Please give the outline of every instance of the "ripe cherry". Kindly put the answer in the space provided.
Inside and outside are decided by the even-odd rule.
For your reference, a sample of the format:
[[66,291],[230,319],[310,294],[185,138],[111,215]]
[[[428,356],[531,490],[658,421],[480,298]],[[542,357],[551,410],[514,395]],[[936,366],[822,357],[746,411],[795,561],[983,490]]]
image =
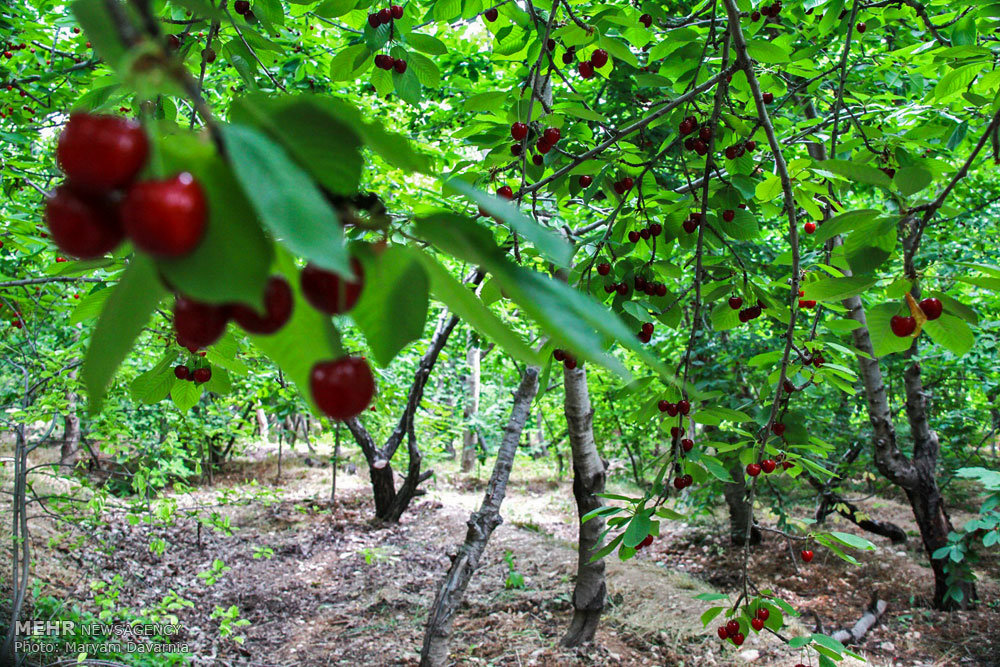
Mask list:
[[137,247],[148,253],[168,257],[177,257],[190,253],[202,239],[206,228],[207,204],[201,187],[191,174],[184,172],[168,179],[143,181],[132,186],[121,205],[120,213],[125,232]]
[[670,431],[672,438],[677,438],[684,435],[685,429],[682,427],[673,426],[675,427],[671,427]]
[[711,127],[708,125],[703,125],[699,131],[699,137],[702,141],[707,142],[711,139],[713,133]]
[[817,226],[816,223],[810,221],[804,224],[804,231],[808,234],[813,234],[816,230]]
[[378,17],[381,24],[387,24],[391,22],[392,18],[390,9],[384,8],[378,12]]
[[639,17],[639,21],[644,27],[649,28],[651,27],[653,21],[653,17],[649,14],[643,14]]
[[787,426],[782,423],[777,423],[772,424],[771,429],[774,434],[778,436],[782,436],[785,432]]
[[501,187],[497,190],[497,195],[504,199],[511,200],[513,199],[513,191],[511,187],[506,185]]
[[407,62],[401,59],[395,59],[393,62],[393,68],[397,73],[402,74],[406,72],[407,66]]
[[188,366],[184,365],[179,365],[174,368],[174,373],[176,378],[181,380],[185,380],[189,374],[189,370]]
[[511,125],[510,134],[515,141],[521,141],[526,138],[529,129],[526,123],[516,122]]
[[392,18],[397,20],[402,18],[404,14],[404,10],[402,6],[398,5],[392,5],[390,8],[390,14]]
[[666,412],[668,408],[671,404],[668,401],[664,400],[660,400],[657,405],[660,412]]
[[612,267],[609,263],[605,262],[597,265],[597,271],[599,275],[603,276],[607,276],[610,272]]
[[682,475],[674,479],[673,482],[674,485],[677,490],[682,490],[685,486],[685,481]]
[[215,62],[217,55],[214,49],[210,47],[207,47],[202,50],[201,54],[206,63],[211,64]]
[[693,233],[697,229],[698,225],[698,221],[694,219],[690,218],[683,222],[682,226],[686,233]]
[[766,459],[761,462],[760,466],[764,473],[770,474],[775,470],[777,463],[772,459]]
[[754,22],[758,21],[761,17],[761,13],[760,12],[755,10],[751,14],[751,21]]
[[755,140],[751,140],[746,142],[745,146],[747,151],[752,152],[756,149],[757,144]]
[[498,19],[499,13],[496,8],[489,8],[484,12],[484,16],[487,22],[494,22]]
[[762,630],[764,626],[764,622],[758,618],[753,618],[751,621],[751,625],[755,631],[759,631],[758,632]]
[[174,327],[176,331],[178,340],[185,346],[206,347],[217,341],[223,334],[229,317],[227,308],[223,306],[203,303],[179,295],[175,298],[174,309]]
[[684,452],[690,452],[694,445],[694,441],[688,438],[686,438],[681,440],[681,446]]
[[730,308],[734,310],[740,309],[743,304],[743,299],[738,296],[734,296],[729,298],[728,303]]
[[654,324],[647,322],[642,324],[641,328],[642,332],[648,335],[652,334],[654,330]]
[[595,73],[594,70],[594,66],[589,62],[585,61],[578,64],[578,70],[581,77],[585,79],[589,79],[593,77]]
[[735,217],[735,211],[730,209],[726,209],[728,210],[723,211],[722,217],[725,222],[732,222]]
[[292,313],[294,301],[291,288],[286,280],[279,276],[272,276],[265,287],[264,299],[265,315],[261,315],[254,309],[243,304],[236,304],[230,307],[231,317],[248,333],[264,335],[276,332],[290,319]]
[[920,301],[918,305],[923,312],[928,320],[935,320],[939,318],[943,311],[943,304],[938,298],[927,298]]
[[811,562],[813,560],[814,554],[812,550],[802,550],[800,554],[803,561],[807,563]]
[[896,315],[892,317],[890,321],[890,326],[893,333],[898,337],[904,337],[909,336],[916,330],[916,321],[914,317],[910,316],[905,317]]
[[634,180],[631,176],[627,176],[623,179],[622,183],[624,187],[625,191],[631,190],[634,185]]
[[375,392],[375,380],[367,363],[363,358],[346,356],[339,359],[319,362],[312,367],[309,381],[312,398],[323,413],[334,419],[343,421],[357,416],[368,406]]
[[585,188],[590,186],[593,181],[592,176],[588,175],[581,175],[578,180],[580,187]]
[[863,34],[866,30],[866,25],[864,22],[861,22],[857,23],[856,28],[859,34]]
[[760,607],[756,613],[756,617],[762,621],[767,621],[769,617],[769,610],[764,607]]
[[717,633],[721,640],[727,640],[729,635],[726,626],[722,625],[717,628]]
[[734,620],[729,620],[726,625],[727,636],[732,637],[739,633],[740,627],[738,621]]
[[690,411],[690,402],[686,400],[682,400],[677,403],[677,407],[678,411],[681,415],[688,415]]
[[236,0],[233,5],[234,10],[237,14],[244,15],[250,10],[250,4],[249,0]]
[[208,382],[212,376],[211,368],[204,367],[206,368],[198,368],[194,370],[191,376],[196,384],[201,384]]
[[539,138],[535,145],[535,149],[542,154],[546,154],[552,149],[552,145],[543,138]]
[[751,463],[746,466],[746,473],[752,477],[755,477],[760,474],[761,470],[761,466],[756,463]]
[[133,181],[145,164],[148,156],[149,146],[145,132],[139,124],[134,121],[116,116],[75,113],[70,118],[59,139],[56,152],[57,161],[71,183],[76,188],[94,192],[105,192],[126,186]]
[[46,218],[53,240],[62,251],[79,258],[95,258],[103,255],[117,246],[124,236],[120,225],[107,203],[96,196],[90,197],[76,193],[64,185],[57,188],[52,196],[46,203]]
[[607,51],[601,49],[597,49],[591,54],[590,63],[595,69],[601,68],[607,64],[609,57]]
[[737,147],[731,146],[726,148],[725,153],[726,158],[732,160],[736,159],[737,155]]
[[639,241],[641,237],[638,231],[633,230],[628,233],[628,238],[630,242],[635,243]]
[[745,641],[745,636],[742,632],[738,632],[732,637],[733,643],[737,646],[742,645]]
[[[695,123],[688,119],[684,119],[679,126],[679,131],[682,136],[687,135],[694,131],[695,127]],[[690,148],[687,149],[690,150]]]
[[546,129],[543,133],[543,138],[545,141],[547,143],[554,146],[560,140],[561,136],[561,131],[557,128],[551,127]]
[[650,546],[653,542],[655,538],[651,535],[647,535],[642,542],[638,546],[644,548]]
[[351,265],[355,278],[348,280],[335,273],[324,270],[310,263],[302,271],[300,277],[300,283],[303,294],[308,302],[316,309],[329,314],[341,314],[350,310],[357,302],[364,287],[364,274],[362,266],[356,258],[352,258]]
[[765,92],[762,96],[765,104],[770,104],[774,101],[774,97],[773,93],[769,92]]

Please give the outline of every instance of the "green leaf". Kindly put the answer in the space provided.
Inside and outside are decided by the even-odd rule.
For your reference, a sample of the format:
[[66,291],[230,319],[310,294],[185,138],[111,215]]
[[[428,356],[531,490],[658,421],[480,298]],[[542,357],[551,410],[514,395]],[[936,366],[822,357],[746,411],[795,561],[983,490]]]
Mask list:
[[365,274],[365,285],[359,301],[350,314],[365,336],[376,362],[382,366],[387,366],[399,351],[422,335],[427,315],[429,279],[416,251],[404,246],[392,246],[368,261],[363,261]]
[[876,549],[876,546],[868,540],[862,537],[847,533],[839,532],[831,532],[830,536],[842,543],[855,548],[872,551]]
[[845,646],[840,642],[826,635],[816,633],[812,633],[811,638],[815,643],[825,647],[838,654],[838,657],[845,650]]
[[264,223],[283,245],[319,266],[348,278],[352,276],[341,226],[336,215],[307,174],[289,158],[279,145],[256,130],[238,125],[223,125],[222,130],[229,156],[241,185]]
[[408,68],[403,74],[393,71],[391,75],[394,89],[401,99],[415,107],[420,104],[422,97],[422,90],[421,85],[414,68]]
[[893,179],[894,183],[903,196],[909,196],[922,190],[932,183],[933,177],[930,171],[922,167],[912,166],[914,167],[904,167],[897,170]]
[[969,326],[964,320],[949,314],[942,314],[938,319],[927,321],[923,328],[934,342],[947,349],[957,357],[961,357],[971,349],[975,342],[975,338]]
[[634,548],[648,536],[651,526],[650,518],[648,514],[642,512],[633,516],[625,532],[623,542],[625,546]]
[[789,61],[789,52],[785,49],[771,41],[763,39],[749,39],[747,42],[748,51],[751,57],[759,62],[771,64],[783,63]]
[[890,322],[892,316],[903,313],[899,303],[885,303],[873,307],[866,310],[866,318],[875,356],[882,357],[892,353],[906,351],[912,343],[912,337],[898,337],[891,331]]
[[443,55],[447,53],[448,49],[445,43],[434,36],[418,33],[410,33],[405,40],[407,45],[423,53],[430,55]]
[[879,169],[860,162],[835,159],[814,162],[814,170],[824,175],[839,175],[856,182],[889,188],[891,182],[888,176]]
[[424,252],[417,255],[430,279],[430,290],[432,295],[444,303],[450,310],[478,332],[490,338],[515,358],[532,365],[540,365],[542,361],[539,355],[532,349],[477,298],[474,292],[463,285],[432,257]]
[[[318,16],[325,18],[337,18],[346,14],[356,7],[358,0],[324,0],[312,11]],[[312,4],[313,0],[309,0],[306,2],[301,2],[301,4]],[[300,0],[291,0],[289,1],[299,3]]]
[[736,209],[733,222],[726,222],[720,217],[717,222],[716,227],[721,229],[728,235],[736,240],[745,241],[753,240],[759,236],[760,232],[756,218],[750,211],[742,209]]
[[830,278],[806,283],[802,285],[804,294],[803,299],[821,301],[838,301],[864,292],[876,284],[877,280],[875,277],[864,275],[839,278]]
[[170,395],[177,408],[182,412],[186,412],[199,402],[203,389],[202,385],[188,381],[175,380],[170,390]]
[[704,612],[701,616],[701,620],[703,627],[707,627],[725,608],[723,607],[711,607]]
[[825,222],[814,234],[814,241],[821,243],[837,235],[841,235],[854,230],[855,228],[876,218],[880,215],[879,211],[871,209],[863,209],[843,213]]
[[590,558],[588,562],[595,562],[604,558],[612,552],[623,540],[624,534],[619,534],[609,543],[600,549]]
[[257,126],[282,145],[301,167],[306,170],[326,189],[336,194],[349,195],[357,191],[364,163],[360,152],[361,140],[352,128],[324,111],[307,97],[269,98],[262,95],[252,95],[236,100],[229,111],[232,122]]
[[441,73],[436,63],[431,59],[418,53],[411,52],[406,55],[408,66],[408,71],[412,69],[419,83],[429,88],[436,89],[440,87],[441,79]]
[[939,99],[943,99],[967,89],[987,64],[985,61],[979,61],[974,63],[965,65],[949,71],[942,76],[933,90],[933,97]]
[[516,232],[535,245],[538,250],[556,264],[563,267],[568,266],[573,252],[572,248],[564,239],[523,214],[511,203],[481,191],[461,179],[452,179],[447,182],[446,186],[469,198],[489,214],[505,222]]
[[260,305],[273,257],[273,245],[265,235],[251,206],[229,168],[207,145],[190,135],[169,135],[159,144],[166,173],[175,173],[183,169],[189,171],[198,179],[208,199],[208,223],[205,235],[194,251],[180,258],[156,260],[157,267],[169,284],[184,294],[201,301],[212,303],[227,303],[236,301]]
[[81,298],[80,301],[74,309],[68,321],[69,324],[77,324],[95,318],[99,316],[108,298],[113,291],[112,289],[104,288],[95,291]]
[[155,267],[149,259],[141,255],[136,255],[126,269],[119,283],[109,297],[99,320],[93,332],[81,374],[89,396],[89,411],[93,414],[99,411],[105,391],[114,375],[117,368],[127,355],[133,344],[162,298],[166,293],[159,280]]
[[133,399],[146,404],[155,404],[167,397],[173,384],[176,380],[172,368],[173,362],[176,358],[177,354],[175,349],[170,349],[153,368],[137,376],[130,385],[130,392]]

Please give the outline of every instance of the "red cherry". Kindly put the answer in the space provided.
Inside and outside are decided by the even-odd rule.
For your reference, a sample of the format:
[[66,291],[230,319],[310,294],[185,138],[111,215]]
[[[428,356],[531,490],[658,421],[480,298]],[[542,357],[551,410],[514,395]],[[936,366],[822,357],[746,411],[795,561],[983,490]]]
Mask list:
[[602,49],[597,49],[591,54],[590,63],[595,69],[601,68],[607,64],[609,58],[607,52]]
[[777,463],[772,459],[766,459],[761,462],[760,466],[763,472],[768,474],[773,472],[775,470]]
[[634,230],[628,232],[628,239],[633,243],[637,243],[641,237],[638,231]]
[[189,374],[189,368],[185,365],[179,365],[174,368],[174,373],[176,378],[181,380],[185,380]]
[[392,18],[390,9],[384,8],[378,12],[378,17],[380,24],[387,24],[391,22]]
[[710,140],[713,134],[711,127],[707,125],[705,125],[700,128],[699,133],[699,137],[702,141],[707,142]]
[[916,328],[916,321],[914,317],[910,316],[905,317],[896,315],[892,317],[890,321],[890,326],[893,333],[898,337],[903,337],[910,336]]
[[314,365],[310,373],[310,387],[312,398],[323,413],[336,420],[347,420],[360,414],[369,404],[375,392],[375,381],[367,362],[361,357],[343,357],[339,359],[321,362]]
[[732,638],[733,642],[737,647],[743,644],[745,640],[744,633],[738,632]]
[[729,633],[728,635],[727,627],[723,625],[717,628],[717,633],[720,639],[724,640],[728,639]]
[[787,426],[782,423],[774,423],[771,427],[772,432],[778,436],[782,436],[785,432]]
[[752,152],[756,149],[757,144],[755,140],[750,140],[746,142],[745,146],[747,151]]
[[217,55],[214,49],[210,47],[205,47],[207,48],[202,49],[201,54],[206,63],[211,64],[216,60]]
[[[682,136],[689,134],[694,131],[695,123],[690,122],[687,118],[680,123],[679,127],[679,131]],[[690,148],[687,149],[690,150]]]
[[739,633],[740,629],[739,622],[735,620],[731,620],[727,622],[725,627],[727,632],[727,637],[732,637]]
[[767,621],[769,617],[769,610],[764,607],[760,607],[756,613],[756,617],[762,621]]
[[681,446],[684,452],[689,452],[693,448],[694,444],[693,440],[686,438],[681,440]]
[[622,183],[626,191],[631,190],[634,185],[634,180],[631,176],[627,176],[623,179]]
[[610,264],[605,262],[605,263],[598,264],[597,269],[598,274],[602,276],[608,276],[612,268]]
[[120,208],[121,219],[126,233],[137,247],[151,254],[169,257],[177,257],[190,253],[202,239],[206,226],[207,204],[201,187],[191,174],[185,172],[166,180],[153,180],[137,183],[130,188]]
[[677,416],[677,403],[667,403],[666,407],[666,411],[668,415],[672,417]]
[[793,462],[787,460],[782,462],[782,466],[784,470],[787,470],[795,466]]
[[145,164],[148,156],[149,148],[147,137],[141,126],[134,121],[116,116],[75,113],[70,118],[59,139],[56,154],[58,163],[74,187],[94,192],[105,192],[126,186],[133,181]]
[[674,478],[673,483],[676,489],[679,490],[685,488],[685,481],[682,475],[681,477]]
[[499,13],[496,8],[488,8],[484,13],[485,20],[489,22],[494,22],[498,19]]
[[654,237],[659,236],[662,232],[662,225],[658,223],[654,223],[649,226],[650,235]]
[[510,148],[512,155],[516,156],[520,156],[523,151],[523,147],[521,143],[512,144]]
[[552,145],[543,138],[539,138],[535,145],[537,151],[542,154],[546,154],[552,149]]
[[392,5],[390,8],[390,13],[392,18],[397,20],[402,18],[404,14],[404,10],[402,6],[398,5]]
[[642,332],[648,335],[651,335],[654,329],[654,325],[648,322],[643,324],[641,328]]
[[752,477],[755,477],[760,474],[761,470],[761,466],[756,463],[751,463],[746,466],[746,473]]
[[859,34],[863,34],[866,30],[866,25],[864,22],[861,22],[857,23],[856,28]]
[[68,254],[81,258],[92,258],[101,256],[116,247],[124,236],[120,226],[108,204],[96,196],[91,197],[74,192],[66,185],[58,187],[46,203],[45,217],[53,239],[58,247]]
[[516,122],[511,125],[510,134],[515,141],[521,141],[526,138],[529,129],[526,123]]
[[751,17],[750,17],[752,22],[755,22],[759,20],[761,16],[760,12],[755,10],[751,13]]
[[773,102],[774,98],[774,97],[773,93],[769,92],[765,92],[762,97],[765,104],[769,104]]
[[735,211],[730,209],[726,209],[728,210],[723,211],[722,217],[725,222],[732,222],[735,217]]
[[207,368],[200,368],[193,370],[192,377],[195,383],[202,384],[207,382],[211,379],[212,373],[211,369],[206,367]]
[[928,320],[935,320],[939,318],[943,311],[943,304],[938,298],[927,298],[920,301],[918,305],[923,312]]
[[272,276],[266,286],[264,296],[265,315],[261,315],[251,307],[241,304],[231,306],[230,311],[232,318],[248,333],[268,335],[279,330],[291,317],[294,301],[291,288],[286,280],[279,276]]
[[670,404],[668,401],[664,400],[660,400],[657,405],[660,412],[666,412]]
[[686,400],[682,400],[677,403],[677,409],[680,414],[685,415],[689,414],[690,410],[690,402]]
[[514,196],[513,191],[511,187],[506,185],[501,187],[497,191],[497,195],[503,198],[508,200],[512,200]]
[[813,234],[816,230],[817,226],[816,223],[810,221],[804,224],[804,231],[808,234]]
[[685,429],[682,427],[673,426],[675,427],[671,427],[670,431],[672,438],[677,438],[685,434]]
[[594,75],[594,66],[589,62],[586,61],[579,63],[578,68],[579,73],[583,79],[591,79]]
[[762,630],[764,626],[764,622],[758,618],[751,619],[751,626],[758,632]]
[[407,62],[401,59],[395,59],[393,62],[393,68],[397,73],[402,74],[406,72],[407,66]]
[[234,10],[237,14],[244,15],[250,10],[250,4],[249,0],[236,0],[233,5]]
[[358,259],[352,258],[351,265],[355,278],[347,280],[335,273],[324,270],[310,263],[303,270],[300,275],[300,283],[303,294],[308,302],[319,311],[330,314],[341,314],[350,310],[357,302],[364,287],[364,271]]
[[551,127],[546,129],[543,133],[543,138],[545,142],[551,145],[555,145],[559,141],[561,137],[561,131],[557,128]]
[[174,326],[179,341],[183,341],[184,346],[206,347],[217,341],[223,335],[228,319],[227,307],[203,303],[181,296],[176,296],[174,306]]
[[649,546],[653,543],[654,539],[655,538],[651,535],[647,535],[644,539],[640,544],[640,546],[644,547],[648,547]]
[[651,27],[653,21],[653,17],[649,14],[644,14],[640,16],[639,21],[641,24],[647,28]]
[[731,146],[726,148],[725,153],[726,158],[730,160],[736,159],[738,150],[736,146]]
[[731,309],[736,310],[740,309],[743,304],[743,299],[738,296],[734,296],[729,298],[728,303]]
[[591,175],[581,175],[578,180],[580,187],[585,188],[590,186],[593,180]]
[[813,560],[814,554],[812,550],[801,550],[801,557],[804,562],[808,563]]

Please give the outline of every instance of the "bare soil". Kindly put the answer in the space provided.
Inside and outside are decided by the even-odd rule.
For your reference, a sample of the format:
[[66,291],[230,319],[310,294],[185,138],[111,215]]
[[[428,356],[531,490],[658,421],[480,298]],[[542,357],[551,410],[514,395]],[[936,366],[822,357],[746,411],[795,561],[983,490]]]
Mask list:
[[[32,521],[34,555],[33,576],[46,583],[42,591],[88,606],[94,597],[87,579],[124,577],[119,604],[136,608],[153,606],[171,590],[195,604],[177,612],[182,631],[175,639],[193,647],[191,664],[275,666],[366,665],[417,665],[426,613],[439,581],[464,533],[469,512],[478,505],[488,468],[472,479],[448,471],[433,478],[398,526],[375,523],[366,474],[339,474],[337,502],[329,503],[329,469],[304,465],[302,458],[285,459],[279,483],[270,451],[234,462],[209,485],[175,499],[179,506],[217,512],[230,520],[233,534],[197,528],[194,519],[182,519],[170,526],[131,525],[113,512],[108,526],[91,531],[107,548],[55,538],[66,529],[41,516]],[[563,650],[558,642],[568,622],[575,560],[576,521],[569,481],[540,476],[538,467],[516,471],[503,510],[505,522],[496,530],[454,625],[451,657],[460,665],[768,665],[817,664],[772,637],[754,636],[740,650],[722,645],[711,626],[704,630],[698,617],[711,604],[693,598],[701,592],[732,592],[739,575],[739,553],[727,546],[720,526],[669,524],[655,544],[628,563],[608,558],[608,606],[595,644],[576,650]],[[985,603],[974,611],[942,614],[927,607],[929,572],[917,537],[901,548],[875,537],[878,550],[859,555],[859,568],[821,553],[808,566],[794,560],[785,541],[770,535],[753,553],[752,568],[759,586],[772,588],[802,613],[787,630],[787,636],[851,626],[875,594],[889,602],[889,611],[856,650],[875,665],[999,665],[996,563],[984,570],[979,592]],[[211,611],[235,605],[249,624],[242,644],[221,636]],[[218,505],[219,493],[260,493],[260,488],[277,492],[273,504]],[[872,512],[916,531],[907,508],[894,499],[880,499]],[[217,558],[230,568],[211,586],[198,577]],[[508,551],[525,587],[506,588]],[[153,536],[167,541],[162,558],[149,551]],[[837,524],[837,531],[859,532],[848,524]],[[274,555],[255,558],[266,547]]]

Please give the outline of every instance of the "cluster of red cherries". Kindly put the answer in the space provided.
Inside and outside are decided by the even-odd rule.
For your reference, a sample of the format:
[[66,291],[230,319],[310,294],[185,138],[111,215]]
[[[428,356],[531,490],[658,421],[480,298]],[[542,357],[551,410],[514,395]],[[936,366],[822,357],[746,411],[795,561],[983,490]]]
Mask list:
[[[561,131],[554,127],[547,127],[538,137],[534,145],[535,153],[532,157],[532,161],[537,167],[543,164],[543,155],[551,151],[561,138]],[[511,145],[511,155],[520,156],[524,151],[524,143],[529,134],[529,126],[522,122],[516,122],[511,125],[510,134],[516,143]]]
[[[667,295],[667,289],[665,284],[648,280],[642,276],[635,276],[633,283],[634,287],[637,292],[642,292],[650,296],[657,296],[662,297]],[[628,284],[624,282],[611,282],[604,285],[605,292],[609,294],[616,292],[622,296],[628,296],[631,292]],[[612,268],[610,263],[603,262],[597,265],[597,271],[599,275],[606,276],[610,274]]]
[[803,308],[810,309],[815,308],[817,304],[817,300],[809,300],[802,298],[805,294],[804,290],[799,290],[798,295],[799,296],[798,303],[799,308]]
[[394,20],[401,19],[404,14],[404,10],[402,6],[398,5],[393,5],[387,8],[384,8],[376,12],[369,14],[367,19],[370,26],[374,29],[382,25],[389,24]]
[[607,64],[609,60],[608,52],[603,49],[595,49],[587,61],[580,62],[578,66],[578,70],[581,77],[585,79],[591,79],[595,74],[595,70],[601,68]]
[[760,316],[766,307],[762,301],[758,300],[756,305],[745,308],[742,308],[744,301],[742,297],[737,296],[733,296],[728,299],[728,306],[733,310],[739,310],[738,316],[741,323],[746,323]]
[[777,18],[782,8],[782,4],[781,0],[777,0],[773,4],[764,6],[758,11],[753,11],[750,18],[753,23],[760,19],[762,14],[771,18]]
[[187,364],[182,364],[174,367],[174,373],[176,378],[180,380],[186,380],[198,384],[203,384],[208,382],[212,376],[212,371],[210,366],[200,367],[191,370]]
[[553,350],[553,357],[555,360],[563,363],[564,367],[571,370],[576,368],[578,364],[576,357],[570,353],[561,349],[557,348]]
[[658,223],[654,223],[639,230],[632,230],[627,235],[630,242],[634,243],[638,243],[640,239],[647,240],[659,236],[662,231],[662,226]]
[[[46,201],[46,218],[53,240],[62,251],[80,258],[97,258],[116,248],[126,236],[139,249],[157,258],[179,258],[193,253],[205,234],[208,217],[206,196],[192,174],[184,172],[163,180],[137,180],[149,157],[149,140],[139,123],[112,115],[73,114],[59,139],[56,153],[58,163],[68,180]],[[177,293],[174,305],[174,325],[178,342],[193,353],[218,341],[231,318],[250,334],[266,335],[276,333],[291,317],[294,299],[290,284],[281,276],[270,277],[264,291],[264,314],[244,304],[207,304]],[[367,407],[374,393],[374,378],[364,358],[344,357],[315,364],[310,375],[310,386],[314,400],[327,415],[340,420],[354,417]],[[332,315],[345,313],[355,305],[363,288],[363,270],[356,258],[351,265],[356,278],[351,281],[309,263],[300,274],[301,289],[307,301],[318,310]],[[174,368],[176,377],[204,383],[212,376],[209,368]]]
[[[909,336],[915,331],[917,323],[913,316],[902,316],[896,315],[891,318],[890,325],[892,332],[898,337],[904,337]],[[943,312],[943,304],[938,298],[927,298],[920,301],[918,305],[923,312],[927,320],[935,320],[939,318]]]

